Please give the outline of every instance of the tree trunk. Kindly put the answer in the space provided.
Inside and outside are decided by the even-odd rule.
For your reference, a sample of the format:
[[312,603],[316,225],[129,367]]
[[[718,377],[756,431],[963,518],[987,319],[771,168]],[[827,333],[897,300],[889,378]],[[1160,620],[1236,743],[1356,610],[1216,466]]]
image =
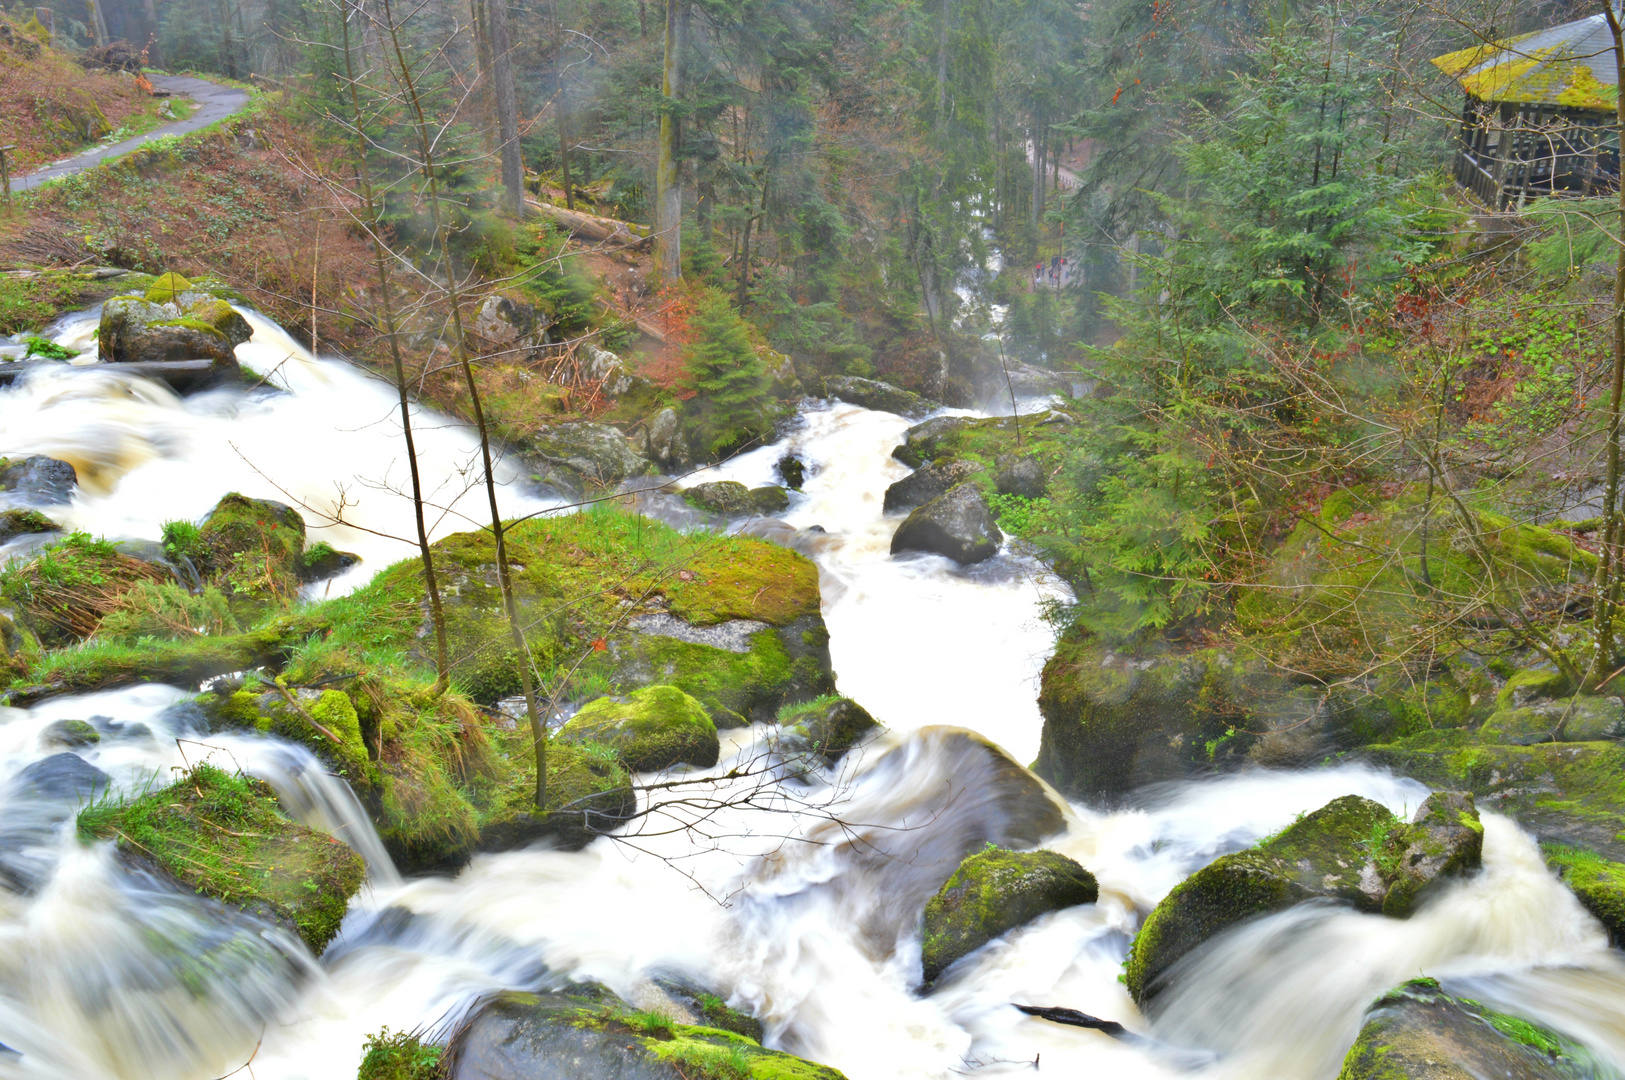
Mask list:
[[[1622,392],[1625,388],[1625,237],[1616,244],[1616,267],[1613,298],[1614,307],[1612,323],[1613,352],[1608,411],[1604,507],[1605,524],[1594,585],[1593,614],[1593,652],[1584,682],[1593,688],[1610,674],[1616,651],[1614,621],[1618,605],[1620,581],[1619,567],[1622,527],[1620,508],[1620,441]],[[1616,75],[1625,77],[1625,41],[1618,15],[1610,4],[1604,4],[1604,13],[1612,37]],[[1616,105],[1615,126],[1617,132],[1625,132],[1625,96]],[[1625,184],[1618,191],[1618,207],[1625,216]]]
[[486,13],[490,28],[492,81],[497,115],[502,182],[505,190],[505,206],[510,214],[520,215],[523,203],[523,168],[517,121],[516,93],[511,60],[511,47],[506,0],[488,0]]
[[940,13],[939,46],[937,61],[937,98],[936,129],[939,134],[946,124],[946,109],[950,0],[942,0]]
[[1042,216],[1044,177],[1041,155],[1042,126],[1041,121],[1035,121],[1031,129],[1030,145],[1031,149],[1032,194],[1030,208],[1031,225],[1034,231],[1034,243],[1037,244],[1037,229]]
[[683,67],[682,60],[687,28],[687,0],[667,0],[662,92],[664,100],[660,121],[659,146],[656,173],[656,232],[657,258],[663,282],[673,282],[681,279],[681,191],[678,173],[678,152],[680,144],[680,123],[675,111],[683,89]]
[[560,147],[562,178],[567,208],[574,210],[574,198],[571,171],[568,101],[563,60],[561,25],[558,19],[558,9],[556,0],[553,6],[553,39],[556,73],[555,118]]

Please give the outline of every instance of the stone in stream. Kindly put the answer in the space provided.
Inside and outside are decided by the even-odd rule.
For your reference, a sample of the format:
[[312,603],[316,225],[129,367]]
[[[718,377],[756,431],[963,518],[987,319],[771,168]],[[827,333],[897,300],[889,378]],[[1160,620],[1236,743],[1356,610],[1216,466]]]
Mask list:
[[783,708],[778,715],[781,726],[779,744],[781,749],[810,751],[822,754],[827,762],[832,763],[881,726],[870,713],[850,698],[827,696]]
[[533,477],[537,482],[573,496],[613,488],[629,477],[649,472],[649,462],[635,451],[621,431],[607,425],[583,421],[568,421],[542,427],[527,436],[523,458],[534,471]]
[[1447,880],[1475,873],[1481,862],[1482,829],[1470,795],[1445,792],[1428,796],[1409,825],[1398,820],[1383,805],[1352,794],[1332,801],[1254,848],[1220,857],[1176,886],[1148,916],[1134,940],[1125,972],[1127,988],[1143,1009],[1149,1007],[1179,961],[1215,936],[1250,919],[1316,899],[1335,901],[1366,912],[1405,916]]
[[924,551],[946,556],[962,564],[974,564],[996,555],[1003,538],[993,514],[981,492],[974,484],[966,482],[959,485],[911,512],[894,534],[890,550],[893,555],[906,551]]
[[656,1011],[670,1014],[677,1022],[728,1031],[759,1042],[765,1037],[765,1030],[762,1022],[754,1017],[728,1006],[721,996],[698,984],[678,975],[659,975],[650,981],[663,999]]
[[97,334],[99,358],[113,363],[209,360],[220,376],[237,371],[234,348],[252,337],[252,330],[245,318],[224,300],[197,289],[191,282],[176,273],[165,273],[141,296],[118,296],[105,301]]
[[675,473],[686,471],[691,464],[691,456],[682,432],[681,420],[676,409],[669,406],[659,410],[641,427],[641,442],[640,451],[652,461],[661,467]]
[[62,527],[37,511],[12,508],[0,512],[0,545],[19,536],[62,531]]
[[465,1021],[449,1041],[444,1060],[446,1080],[536,1080],[543,1077],[571,1080],[691,1080],[724,1077],[728,1080],[842,1080],[842,1074],[829,1067],[762,1047],[753,1039],[731,1031],[676,1022],[653,1012],[638,1011],[602,987],[574,986],[562,990],[533,994],[508,992],[491,999]]
[[1597,1076],[1592,1058],[1564,1036],[1519,1017],[1495,1011],[1476,1001],[1447,994],[1434,979],[1418,977],[1387,993],[1370,1006],[1359,1035],[1344,1059],[1338,1080],[1580,1080]]
[[76,719],[64,719],[50,723],[41,731],[40,740],[43,745],[73,749],[85,747],[98,743],[102,737],[95,726],[87,721]]
[[716,765],[720,749],[716,726],[700,702],[674,686],[650,686],[623,697],[600,697],[588,703],[560,728],[556,739],[569,743],[596,743],[613,748],[630,771],[645,772],[666,769],[683,763],[707,768]]
[[941,408],[941,404],[914,393],[877,380],[853,376],[830,376],[824,380],[824,391],[826,396],[878,411],[895,413],[913,419],[921,418]]
[[805,478],[805,464],[799,457],[792,455],[785,455],[776,463],[776,468],[786,487],[795,491],[801,491]]
[[1093,904],[1098,898],[1098,886],[1093,875],[1073,859],[1053,851],[1014,852],[991,846],[965,859],[936,895],[925,906],[922,923],[922,960],[924,984],[931,986],[951,965],[995,939],[1048,913],[1081,904]]
[[20,771],[11,784],[11,792],[20,798],[51,800],[90,800],[109,789],[112,780],[109,776],[74,753],[61,752],[32,763]]
[[905,433],[903,443],[892,450],[892,457],[916,469],[935,456],[938,442],[945,436],[968,426],[972,423],[971,418],[958,416],[938,416],[910,427]]
[[883,513],[892,514],[911,510],[941,496],[954,487],[969,480],[976,474],[985,471],[980,463],[967,460],[929,462],[914,472],[890,485],[886,490],[883,502]]
[[0,491],[28,502],[40,505],[66,504],[71,501],[77,482],[76,470],[71,463],[39,455],[18,459],[0,458]]

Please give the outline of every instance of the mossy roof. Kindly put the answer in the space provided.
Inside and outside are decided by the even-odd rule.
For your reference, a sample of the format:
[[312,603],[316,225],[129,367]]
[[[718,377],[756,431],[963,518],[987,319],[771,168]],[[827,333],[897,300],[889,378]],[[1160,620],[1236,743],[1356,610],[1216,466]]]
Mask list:
[[1583,110],[1615,111],[1619,91],[1611,36],[1603,13],[1572,22],[1487,44],[1477,45],[1434,58],[1431,62],[1459,82],[1466,92],[1485,101],[1560,105]]

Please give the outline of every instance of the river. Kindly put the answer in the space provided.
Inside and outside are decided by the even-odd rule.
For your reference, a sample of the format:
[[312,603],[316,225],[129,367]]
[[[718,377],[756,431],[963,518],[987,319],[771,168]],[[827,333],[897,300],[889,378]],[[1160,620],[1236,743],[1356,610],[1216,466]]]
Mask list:
[[[181,703],[192,690],[154,686],[48,702],[0,717],[0,872],[18,888],[0,890],[0,1072],[0,1076],[206,1080],[249,1066],[259,1080],[353,1078],[365,1036],[382,1028],[442,1030],[484,992],[569,978],[598,980],[637,1003],[654,975],[677,972],[716,989],[767,1024],[769,1044],[836,1066],[854,1080],[1041,1071],[1128,1078],[1188,1076],[1331,1080],[1371,998],[1421,972],[1583,1039],[1607,1072],[1625,1061],[1625,969],[1598,926],[1546,870],[1534,842],[1507,819],[1486,813],[1485,868],[1406,922],[1309,905],[1248,925],[1206,950],[1152,1025],[1140,1016],[1117,977],[1138,919],[1187,874],[1343,794],[1361,794],[1406,814],[1427,794],[1422,784],[1363,768],[1249,772],[1158,789],[1127,810],[1069,806],[1065,831],[1044,845],[1077,858],[1099,878],[1100,902],[1049,915],[977,954],[927,997],[918,992],[917,912],[990,806],[943,792],[976,791],[975,756],[953,728],[972,729],[1029,762],[1038,746],[1037,676],[1052,641],[1039,604],[1065,594],[1017,552],[965,570],[935,556],[890,557],[882,492],[907,470],[889,457],[908,421],[845,404],[809,404],[791,435],[701,477],[769,483],[774,461],[793,450],[810,468],[779,532],[818,562],[838,684],[889,729],[822,782],[842,820],[867,823],[865,843],[832,843],[822,816],[765,828],[740,808],[726,825],[740,840],[697,848],[679,835],[633,849],[606,837],[577,853],[534,850],[479,857],[456,878],[399,879],[348,790],[305,751],[267,738],[215,735],[199,746]],[[106,536],[155,538],[165,520],[200,517],[227,490],[303,504],[313,537],[364,556],[364,564],[318,591],[349,589],[411,551],[392,388],[335,361],[310,357],[269,321],[248,312],[256,333],[238,357],[274,377],[282,392],[219,390],[180,400],[158,385],[97,374],[39,375],[0,393],[0,455],[42,453],[74,462],[83,486],[62,518]],[[95,718],[105,738],[80,754],[128,792],[202,755],[267,779],[299,819],[338,835],[368,857],[372,882],[354,900],[340,936],[318,960],[287,936],[128,870],[107,846],[82,847],[72,835],[72,803],[21,783],[26,768],[44,758],[40,729],[61,718]],[[477,477],[477,443],[462,425],[420,409],[419,445],[441,535],[471,526],[459,497]],[[1073,1006],[1154,1038],[1137,1043],[1026,1018],[1010,1002]],[[505,465],[504,512],[545,509]],[[726,733],[722,768],[754,750],[759,728]],[[87,314],[59,325],[57,339],[85,347],[95,321]]]

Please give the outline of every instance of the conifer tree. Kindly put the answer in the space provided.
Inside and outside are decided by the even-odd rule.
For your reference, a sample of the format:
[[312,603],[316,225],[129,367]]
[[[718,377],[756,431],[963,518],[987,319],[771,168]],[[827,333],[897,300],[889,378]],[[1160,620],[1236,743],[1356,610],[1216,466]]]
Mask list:
[[721,453],[758,433],[766,425],[771,401],[766,374],[747,326],[722,292],[710,289],[697,307],[689,323],[692,339],[684,354],[687,387],[695,393],[689,407],[697,422],[695,434],[709,453]]

